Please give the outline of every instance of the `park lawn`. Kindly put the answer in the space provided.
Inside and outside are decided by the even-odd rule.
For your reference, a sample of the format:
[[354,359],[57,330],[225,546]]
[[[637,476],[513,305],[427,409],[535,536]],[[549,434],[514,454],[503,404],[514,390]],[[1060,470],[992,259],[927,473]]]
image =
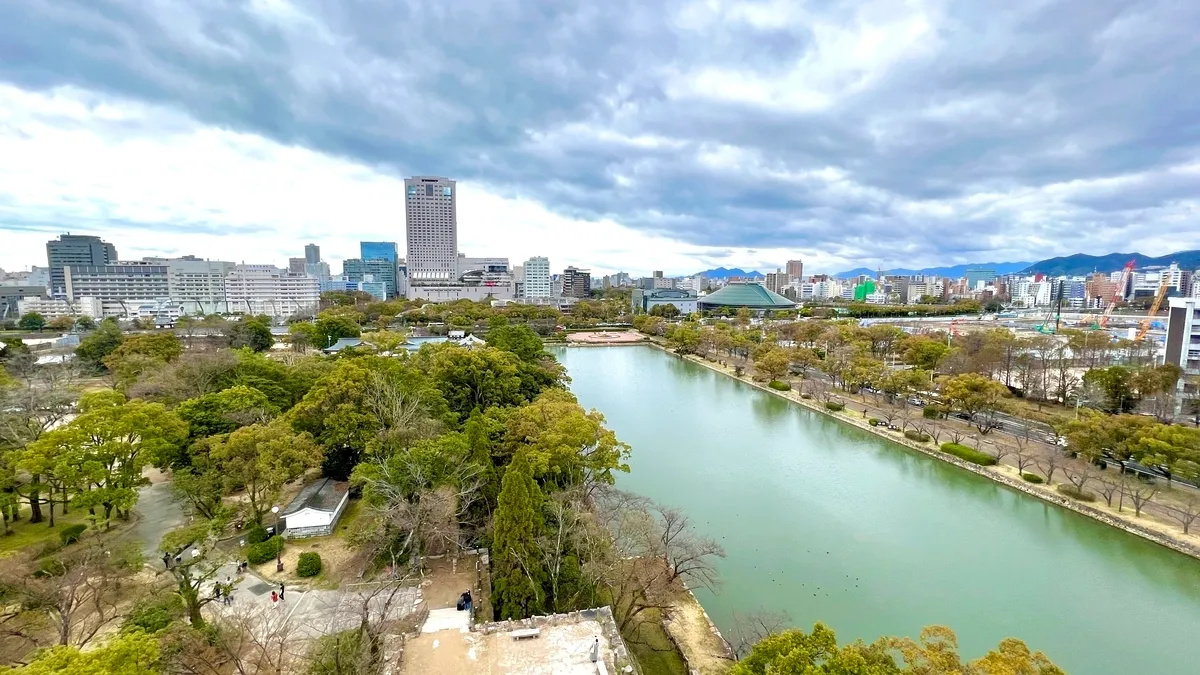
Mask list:
[[[43,509],[43,522],[34,524],[29,522],[30,513],[27,504],[20,511],[21,519],[15,523],[10,523],[10,533],[6,536],[0,536],[0,558],[22,550],[35,549],[48,542],[59,542],[59,531],[67,526],[80,523],[89,524],[89,529],[84,536],[93,530],[86,509],[72,509],[68,515],[55,514],[55,528],[48,527],[48,512]],[[56,505],[56,509],[62,508]]]

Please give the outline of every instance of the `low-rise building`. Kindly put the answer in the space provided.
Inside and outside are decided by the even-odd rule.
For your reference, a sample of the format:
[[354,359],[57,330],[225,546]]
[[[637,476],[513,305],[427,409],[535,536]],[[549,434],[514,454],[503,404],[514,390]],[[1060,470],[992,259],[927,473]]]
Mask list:
[[240,312],[257,315],[262,314],[283,319],[294,314],[315,312],[319,303],[320,283],[318,279],[305,275],[294,275],[285,270],[272,265],[238,264],[227,275],[225,284],[227,301],[231,312]]
[[98,320],[104,317],[103,306],[100,300],[96,298],[85,297],[77,300],[68,300],[60,298],[53,299],[41,297],[31,296],[18,301],[20,315],[36,313],[42,316],[48,321],[63,317],[88,317]]
[[66,298],[77,300],[86,297],[99,299],[102,303],[104,316],[134,318],[138,304],[170,299],[170,283],[168,265],[156,260],[139,261],[123,261],[110,265],[68,265],[63,268],[66,287]]
[[648,313],[656,306],[663,305],[671,305],[677,308],[682,316],[698,311],[699,298],[695,292],[678,289],[662,289],[646,290],[638,288],[633,290],[631,296],[632,306],[635,312]]
[[327,478],[322,478],[306,485],[280,514],[280,527],[285,538],[298,538],[330,535],[349,501],[348,483]]

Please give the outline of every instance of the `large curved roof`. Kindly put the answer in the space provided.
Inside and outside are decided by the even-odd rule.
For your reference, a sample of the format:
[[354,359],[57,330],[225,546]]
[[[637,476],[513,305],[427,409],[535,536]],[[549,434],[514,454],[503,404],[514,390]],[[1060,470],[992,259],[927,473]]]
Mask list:
[[698,299],[699,305],[703,307],[746,307],[752,309],[791,309],[796,307],[796,303],[783,296],[770,291],[761,285],[753,283],[734,283]]

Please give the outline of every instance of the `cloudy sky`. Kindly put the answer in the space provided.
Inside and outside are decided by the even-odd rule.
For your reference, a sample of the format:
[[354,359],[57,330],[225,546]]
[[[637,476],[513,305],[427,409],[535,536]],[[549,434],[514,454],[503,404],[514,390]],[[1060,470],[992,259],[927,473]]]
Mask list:
[[1195,0],[474,0],[463,2],[388,0],[15,0],[2,3],[0,26],[0,268],[45,264],[44,242],[62,231],[102,234],[127,258],[169,253],[282,264],[312,240],[334,261],[356,255],[359,239],[404,241],[402,178],[414,174],[448,175],[459,182],[459,248],[469,255],[550,256],[554,267],[575,264],[610,271],[686,273],[718,265],[768,269],[798,257],[812,270],[1029,260],[1076,252],[1138,251],[1156,255],[1200,245],[1200,4]]

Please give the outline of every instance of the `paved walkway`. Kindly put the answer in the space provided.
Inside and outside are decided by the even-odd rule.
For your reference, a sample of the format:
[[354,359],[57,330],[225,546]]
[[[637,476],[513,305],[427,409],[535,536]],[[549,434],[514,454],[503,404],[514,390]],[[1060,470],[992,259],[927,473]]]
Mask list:
[[137,519],[127,535],[140,543],[146,564],[153,566],[158,561],[158,569],[161,569],[161,554],[158,549],[163,535],[186,524],[187,518],[179,504],[173,498],[171,482],[160,476],[151,475],[152,484],[138,489],[138,500],[134,508]]
[[[364,604],[368,607],[371,621],[400,619],[413,612],[421,602],[419,589],[412,587],[402,587],[395,591],[373,583],[351,585],[335,590],[285,590],[284,599],[272,603],[271,592],[279,590],[279,585],[263,580],[251,571],[237,576],[235,564],[229,564],[222,568],[215,581],[223,583],[228,579],[236,583],[231,604],[212,602],[207,607],[221,615],[250,616],[263,619],[254,623],[255,629],[269,632],[280,628],[282,622],[299,637],[313,638],[350,629],[359,625]],[[208,596],[213,592],[211,583],[203,592]]]

